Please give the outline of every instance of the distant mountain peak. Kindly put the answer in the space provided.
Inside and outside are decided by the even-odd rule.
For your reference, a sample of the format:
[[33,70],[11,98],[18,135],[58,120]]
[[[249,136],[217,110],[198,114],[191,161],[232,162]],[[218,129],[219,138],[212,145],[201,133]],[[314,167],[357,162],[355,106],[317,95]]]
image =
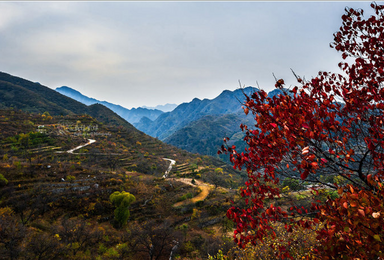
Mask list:
[[58,91],[56,90],[67,90],[75,92],[80,93],[80,92],[74,89],[67,86],[60,86],[62,87],[58,87],[54,90]]
[[152,107],[142,106],[142,108],[153,109],[162,110],[160,111],[166,112],[170,112],[175,109],[178,105],[176,104],[172,104],[168,103],[164,105],[157,105],[156,107]]
[[156,109],[137,108],[129,109],[125,108],[120,105],[117,105],[106,101],[102,101],[92,98],[86,96],[76,90],[66,86],[56,88],[56,91],[62,94],[78,101],[86,105],[101,104],[107,107],[126,120],[132,124],[140,121],[143,116],[147,117],[152,120],[154,120],[164,112]]

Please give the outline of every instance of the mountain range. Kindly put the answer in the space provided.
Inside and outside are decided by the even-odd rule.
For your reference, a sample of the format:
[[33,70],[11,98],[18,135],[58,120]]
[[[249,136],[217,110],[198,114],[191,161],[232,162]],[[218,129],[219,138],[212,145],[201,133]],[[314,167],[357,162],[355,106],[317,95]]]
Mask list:
[[179,130],[191,123],[202,118],[203,117],[208,115],[217,116],[228,114],[236,114],[242,111],[241,104],[244,98],[243,92],[249,94],[257,90],[251,86],[243,89],[238,89],[234,91],[225,90],[217,97],[211,100],[207,99],[200,100],[197,97],[190,102],[181,104],[172,111],[161,115],[155,120],[147,120],[150,118],[142,118],[140,122],[133,124],[136,128],[154,137],[164,140]]
[[[89,105],[84,104],[43,85],[18,77],[0,71],[0,109],[7,111],[23,111],[34,116],[42,115],[47,116],[53,116],[55,123],[51,124],[56,126],[61,124],[60,120],[78,125],[81,120],[88,120],[89,116],[98,121],[96,124],[101,128],[112,127],[114,132],[121,133],[124,131],[130,135],[125,139],[130,144],[141,148],[140,153],[145,154],[144,158],[141,154],[140,159],[153,157],[160,161],[167,154],[171,154],[175,158],[180,156],[184,157],[197,156],[178,149],[173,145],[166,144],[157,138],[154,138],[137,129],[131,124],[107,107],[102,104],[97,103]],[[179,114],[186,107],[194,107],[187,103],[177,107]],[[222,165],[222,161],[213,158],[209,159],[211,164]],[[142,123],[146,121],[150,124],[157,121],[152,121],[145,116],[140,122]],[[109,142],[102,145],[117,146],[113,142]],[[194,103],[207,102],[208,100],[201,101],[195,98]],[[132,149],[124,149],[124,153],[130,153]],[[214,106],[207,105],[206,109],[210,108],[214,111]],[[221,97],[227,96],[231,92],[227,91]],[[28,119],[21,122],[28,125]],[[163,114],[172,114],[173,112],[161,113]],[[78,118],[71,121],[67,121],[72,118]],[[221,131],[216,134],[221,136]],[[209,127],[214,127],[207,124],[205,125]],[[189,150],[185,145],[184,149]],[[117,134],[118,138],[122,134]],[[171,144],[173,139],[169,139]],[[26,114],[22,117],[28,117]],[[162,147],[159,153],[159,147]],[[53,119],[47,119],[48,121]]]
[[[223,137],[230,137],[230,145],[235,144],[238,148],[242,149],[246,146],[242,140],[244,136],[240,128],[241,123],[252,126],[254,118],[250,115],[245,115],[242,108],[245,94],[249,95],[258,89],[251,87],[242,88],[234,91],[224,90],[220,95],[213,99],[194,99],[190,102],[181,104],[171,111],[165,113],[159,110],[143,108],[134,108],[130,110],[118,105],[113,104],[106,101],[100,101],[86,96],[75,90],[68,87],[61,87],[54,90],[36,83],[4,73],[0,71],[0,108],[14,107],[28,112],[41,113],[48,112],[53,115],[87,114],[106,124],[121,125],[131,130],[135,128],[166,143],[190,152],[218,157],[217,151],[223,143]],[[270,97],[279,94],[282,90],[275,90],[268,93]],[[222,156],[221,159],[228,160],[228,156]]]
[[78,91],[66,86],[61,86],[63,87],[56,88],[56,91],[64,95],[80,102],[86,105],[101,104],[107,107],[123,118],[131,124],[139,122],[142,117],[146,117],[152,120],[154,120],[160,115],[164,113],[163,111],[156,109],[150,109],[141,107],[129,109],[123,107],[106,101],[102,101],[92,98],[88,97],[84,95]]
[[[161,115],[154,121],[144,117],[140,122],[133,124],[136,128],[167,143],[190,152],[219,157],[227,161],[229,156],[225,155],[218,156],[217,152],[223,143],[223,137],[230,137],[230,145],[235,145],[238,149],[243,150],[246,145],[243,141],[244,135],[240,128],[240,124],[245,124],[251,127],[254,123],[254,118],[251,114],[246,115],[242,108],[242,104],[245,98],[244,94],[249,95],[259,90],[250,86],[233,91],[225,90],[218,96],[212,100],[206,99],[201,100],[196,98],[188,103],[184,103],[180,105],[172,111]],[[282,93],[282,90],[277,89],[268,93],[269,98]]]
[[[151,137],[133,127],[130,123],[102,104],[85,105],[41,84],[0,72],[0,208],[1,232],[12,236],[3,236],[5,242],[0,244],[1,259],[30,259],[42,258],[47,259],[111,259],[111,255],[126,259],[143,259],[150,255],[157,259],[168,259],[173,252],[175,244],[180,245],[179,259],[190,258],[188,247],[193,249],[193,258],[205,259],[208,251],[213,255],[229,241],[224,237],[233,226],[221,231],[226,211],[246,177],[246,173],[237,171],[232,167],[213,157],[190,153]],[[112,194],[130,195],[128,217],[122,220],[115,210],[120,206],[110,199]],[[136,243],[142,239],[160,246],[143,251],[147,246]],[[12,248],[5,247],[4,243],[12,243]]]
[[[90,98],[73,89],[66,87],[57,88],[56,91],[73,98],[85,104],[89,104],[100,103],[106,106],[134,125],[139,130],[164,142],[193,153],[196,153],[218,157],[217,152],[223,142],[224,137],[230,137],[230,145],[235,144],[238,149],[245,149],[245,144],[242,140],[244,136],[240,128],[240,124],[252,125],[254,119],[251,115],[247,116],[243,111],[242,106],[244,99],[244,94],[249,95],[258,90],[250,86],[245,88],[241,88],[234,91],[224,90],[220,95],[213,99],[205,99],[201,100],[196,98],[189,102],[181,104],[169,112],[164,113],[158,110],[153,110],[146,108],[139,108],[130,110],[111,103]],[[271,97],[282,92],[277,89],[272,91],[267,94]],[[228,156],[222,154],[221,159],[228,161]]]

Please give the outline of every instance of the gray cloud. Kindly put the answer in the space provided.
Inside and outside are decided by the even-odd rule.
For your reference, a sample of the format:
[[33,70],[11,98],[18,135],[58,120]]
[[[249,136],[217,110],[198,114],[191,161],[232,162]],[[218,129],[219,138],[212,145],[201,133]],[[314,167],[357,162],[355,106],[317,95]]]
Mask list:
[[188,102],[194,98],[213,98],[225,89],[237,89],[239,79],[245,86],[259,84],[263,89],[272,90],[274,85],[273,73],[280,78],[284,78],[288,84],[295,84],[290,68],[294,69],[299,75],[309,78],[316,75],[319,70],[336,70],[340,55],[334,50],[329,48],[333,33],[340,27],[344,6],[361,7],[368,11],[369,2],[47,2],[0,2],[2,13],[0,20],[0,70],[41,83],[52,88],[66,85],[74,88],[89,96],[119,104],[129,108],[145,105],[152,106],[159,104]]

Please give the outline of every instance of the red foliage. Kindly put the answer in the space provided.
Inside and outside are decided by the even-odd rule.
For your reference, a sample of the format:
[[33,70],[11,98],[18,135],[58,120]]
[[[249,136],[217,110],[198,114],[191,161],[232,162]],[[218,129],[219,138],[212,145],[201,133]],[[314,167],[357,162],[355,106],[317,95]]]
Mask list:
[[[375,10],[376,15],[364,20],[363,11],[346,8],[346,14],[342,16],[343,24],[339,31],[334,34],[334,41],[330,46],[341,52],[342,57],[352,63],[340,62],[339,66],[348,77],[335,73],[319,72],[318,76],[309,81],[296,77],[301,86],[288,90],[284,89],[284,81],[281,79],[276,82],[276,88],[282,90],[282,94],[270,98],[263,89],[245,97],[244,112],[253,114],[256,121],[255,126],[251,128],[245,125],[240,126],[245,133],[244,141],[249,145],[244,152],[238,152],[235,147],[222,147],[220,152],[229,152],[235,169],[246,168],[249,178],[240,195],[246,198],[247,208],[231,207],[226,215],[237,224],[234,237],[239,246],[243,247],[249,242],[254,244],[268,235],[275,235],[270,223],[279,221],[287,223],[286,228],[290,230],[297,225],[307,228],[313,228],[321,220],[326,222],[325,228],[319,232],[318,239],[322,242],[324,251],[330,256],[357,256],[363,259],[371,259],[373,255],[381,257],[384,250],[383,215],[383,192],[380,186],[384,176],[384,27],[383,7],[374,3],[370,6]],[[292,207],[288,212],[272,205],[266,205],[265,200],[281,196],[277,186],[279,178],[289,176],[338,189],[341,198],[334,200],[329,199],[323,206],[316,200],[311,209]],[[320,175],[327,176],[339,176],[349,183],[347,187],[321,181]],[[290,257],[285,248],[281,248],[281,257]],[[304,217],[311,213],[317,214],[317,218]]]
[[318,255],[323,255],[322,259],[332,259],[328,256],[336,256],[339,258],[347,257],[357,259],[383,259],[384,255],[383,247],[384,239],[383,229],[384,225],[384,206],[383,201],[384,190],[379,182],[375,192],[363,189],[358,189],[350,185],[347,188],[349,192],[345,192],[341,187],[338,192],[343,196],[334,201],[328,200],[326,204],[318,207],[320,220],[328,223],[323,229],[318,232],[318,238],[323,245],[316,250]]

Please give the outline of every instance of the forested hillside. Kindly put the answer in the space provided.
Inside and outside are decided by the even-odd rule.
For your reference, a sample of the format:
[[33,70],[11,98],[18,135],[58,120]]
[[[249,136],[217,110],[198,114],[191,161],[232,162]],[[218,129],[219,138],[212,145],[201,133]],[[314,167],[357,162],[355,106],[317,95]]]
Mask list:
[[[166,144],[139,131],[132,131],[122,126],[106,125],[87,115],[52,116],[48,113],[32,114],[13,109],[1,110],[0,123],[0,239],[1,259],[28,259],[40,256],[44,259],[110,259],[115,255],[123,259],[143,259],[152,254],[160,259],[168,259],[171,254],[193,258],[216,254],[219,248],[233,246],[226,234],[232,227],[225,217],[225,213],[239,185],[245,176],[212,157],[195,155]],[[120,218],[116,211],[118,205],[110,195],[115,194],[131,194],[135,198],[130,203],[127,218]],[[169,162],[163,158],[175,159],[175,163],[165,179],[162,175],[169,170]],[[142,240],[146,236],[155,247],[150,252]]]

